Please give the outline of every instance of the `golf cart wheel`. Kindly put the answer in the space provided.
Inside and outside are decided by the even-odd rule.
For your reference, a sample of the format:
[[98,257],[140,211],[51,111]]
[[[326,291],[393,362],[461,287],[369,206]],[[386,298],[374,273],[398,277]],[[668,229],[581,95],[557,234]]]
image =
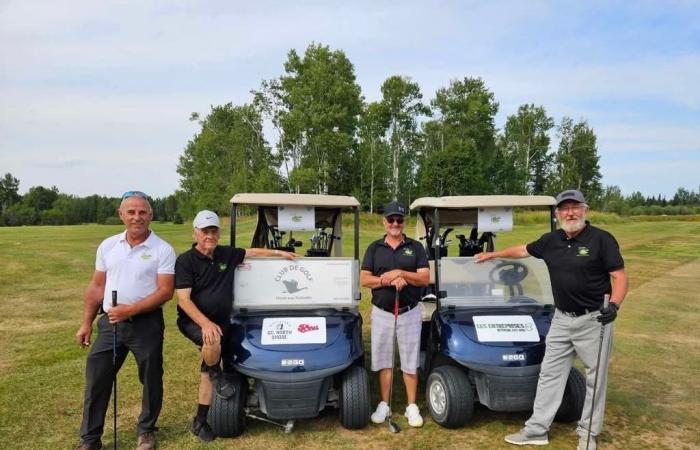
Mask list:
[[586,382],[585,377],[577,368],[572,368],[568,377],[562,401],[554,420],[561,422],[570,422],[579,420],[581,416],[583,408],[586,392]]
[[454,366],[439,366],[432,371],[426,382],[426,399],[430,413],[434,421],[446,428],[459,428],[469,421],[472,417],[474,409],[474,393],[472,385],[464,371]]
[[339,405],[340,409],[339,413],[342,426],[349,429],[359,429],[364,428],[368,424],[371,412],[369,379],[366,371],[364,367],[353,365],[342,374]]
[[247,385],[244,378],[235,372],[227,375],[235,387],[235,393],[229,398],[224,398],[217,394],[215,387],[213,392],[211,406],[209,410],[208,421],[215,435],[221,437],[236,437],[243,433],[245,426],[245,413],[244,408],[247,395]]

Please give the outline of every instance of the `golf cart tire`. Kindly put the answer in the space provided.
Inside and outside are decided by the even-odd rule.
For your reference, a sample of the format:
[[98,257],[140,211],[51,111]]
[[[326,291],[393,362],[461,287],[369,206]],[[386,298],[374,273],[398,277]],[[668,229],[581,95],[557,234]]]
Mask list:
[[229,398],[223,398],[214,391],[208,419],[210,425],[215,435],[221,437],[235,437],[241,435],[245,429],[245,413],[244,408],[247,395],[247,385],[244,378],[237,374],[232,374],[230,381],[235,385],[235,393]]
[[474,389],[466,374],[461,368],[446,365],[435,368],[430,374],[426,383],[426,399],[429,411],[434,421],[445,428],[458,428],[463,426],[472,419],[474,408]]
[[581,416],[583,408],[586,392],[586,380],[584,375],[576,368],[572,368],[569,374],[561,404],[554,419],[559,422],[571,422],[579,420]]
[[371,412],[369,378],[365,368],[357,365],[353,365],[343,372],[341,379],[339,410],[340,421],[343,427],[350,429],[360,429],[366,427],[369,422]]

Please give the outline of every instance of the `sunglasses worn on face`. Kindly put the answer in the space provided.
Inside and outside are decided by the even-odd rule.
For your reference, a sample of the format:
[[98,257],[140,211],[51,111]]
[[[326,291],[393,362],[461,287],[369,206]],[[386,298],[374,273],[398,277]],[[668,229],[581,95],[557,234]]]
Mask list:
[[123,200],[132,197],[137,197],[147,199],[147,195],[144,193],[140,191],[135,191],[131,190],[133,191],[127,191],[122,195],[121,199]]
[[400,225],[404,223],[404,218],[402,217],[387,217],[386,219],[387,223],[391,224],[396,223]]

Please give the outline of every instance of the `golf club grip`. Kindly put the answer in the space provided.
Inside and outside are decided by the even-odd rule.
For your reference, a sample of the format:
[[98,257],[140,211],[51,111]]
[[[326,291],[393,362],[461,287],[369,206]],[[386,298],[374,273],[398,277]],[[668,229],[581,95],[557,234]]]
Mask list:
[[609,305],[610,298],[610,294],[604,294],[603,305],[604,308],[607,308]]
[[112,299],[112,306],[115,307],[117,306],[117,292],[118,291],[115,290],[111,291]]

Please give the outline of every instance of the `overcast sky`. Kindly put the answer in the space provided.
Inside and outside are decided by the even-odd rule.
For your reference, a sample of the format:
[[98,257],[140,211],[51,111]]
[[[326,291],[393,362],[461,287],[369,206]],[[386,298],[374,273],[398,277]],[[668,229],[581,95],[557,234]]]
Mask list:
[[700,1],[675,2],[544,2],[316,1],[130,1],[0,0],[0,176],[9,171],[20,180],[21,194],[34,185],[56,186],[61,192],[83,196],[93,194],[116,196],[129,189],[139,189],[159,198],[178,189],[177,160],[198,127],[187,120],[193,110],[206,115],[212,105],[247,102],[262,80],[281,76],[287,52],[294,47],[300,54],[313,41],[344,51],[353,64],[366,101],[378,100],[382,81],[392,75],[406,75],[420,84],[426,102],[452,79],[481,76],[500,104],[497,127],[523,103],[542,104],[558,124],[563,116],[587,120],[596,132],[604,185],[619,185],[624,193],[672,196],[679,187],[700,190]]

